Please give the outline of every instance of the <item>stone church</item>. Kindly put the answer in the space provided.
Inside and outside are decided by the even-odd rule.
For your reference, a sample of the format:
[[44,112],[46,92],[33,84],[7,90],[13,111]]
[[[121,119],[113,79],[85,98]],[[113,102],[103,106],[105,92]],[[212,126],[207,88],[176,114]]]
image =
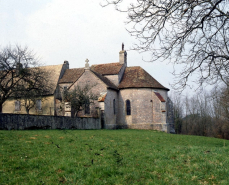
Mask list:
[[[83,115],[92,116],[94,115],[96,109],[101,111],[103,122],[103,128],[109,129],[120,128],[145,129],[153,129],[168,132],[172,131],[173,127],[173,120],[170,118],[172,113],[171,107],[167,93],[170,90],[162,85],[143,69],[139,66],[133,67],[127,67],[127,53],[122,45],[122,49],[119,53],[119,62],[115,63],[100,64],[89,66],[88,60],[86,60],[85,68],[66,69],[62,77],[59,81],[59,85],[60,89],[67,89],[72,90],[77,86],[82,86],[86,84],[97,84],[92,87],[92,92],[99,95],[98,101],[96,101],[90,106],[90,111]],[[65,112],[65,115],[69,115],[69,112]],[[58,102],[57,104],[57,110],[58,108]]]
[[[63,106],[63,100],[61,94],[64,89],[72,90],[78,86],[92,85],[91,91],[99,97],[92,105],[91,103],[88,111],[81,111],[79,116],[84,117],[92,117],[98,115],[102,117],[102,128],[109,129],[125,128],[138,129],[150,129],[159,130],[167,132],[173,132],[174,128],[172,116],[172,104],[167,94],[169,89],[165,87],[139,66],[133,67],[128,67],[127,62],[127,53],[124,49],[124,45],[122,45],[122,49],[119,53],[119,62],[115,63],[100,64],[89,66],[89,61],[87,60],[84,68],[77,68],[69,69],[69,65],[68,61],[64,61],[64,64],[60,65],[47,66],[42,67],[50,72],[52,83],[55,84],[53,91],[44,99],[46,100],[39,103],[39,110],[35,108],[31,113],[36,114],[64,116],[71,116],[71,107]],[[24,113],[23,108],[19,108],[20,102],[13,100],[8,100],[3,108],[3,113]],[[13,107],[15,104],[15,110]]]

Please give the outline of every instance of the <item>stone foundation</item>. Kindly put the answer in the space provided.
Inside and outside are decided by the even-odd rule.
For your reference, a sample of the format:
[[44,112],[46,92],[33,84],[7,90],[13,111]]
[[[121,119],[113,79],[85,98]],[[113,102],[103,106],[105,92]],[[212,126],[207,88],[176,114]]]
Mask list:
[[115,125],[111,124],[105,125],[105,129],[137,129],[152,130],[156,130],[165,132],[170,133],[170,129],[168,128],[170,128],[169,124],[163,124],[157,123],[159,124],[139,124],[123,125]]

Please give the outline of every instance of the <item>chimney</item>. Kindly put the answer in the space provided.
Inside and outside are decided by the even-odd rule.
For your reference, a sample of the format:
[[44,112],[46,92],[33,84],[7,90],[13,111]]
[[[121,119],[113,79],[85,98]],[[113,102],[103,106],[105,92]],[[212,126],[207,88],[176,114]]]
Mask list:
[[66,60],[64,61],[65,69],[69,69],[69,62]]
[[119,53],[119,63],[122,64],[127,63],[127,53],[124,49],[124,45],[122,42],[122,49]]
[[89,70],[90,69],[88,61],[89,63],[89,60],[87,59],[84,61],[86,62],[85,67],[86,70]]

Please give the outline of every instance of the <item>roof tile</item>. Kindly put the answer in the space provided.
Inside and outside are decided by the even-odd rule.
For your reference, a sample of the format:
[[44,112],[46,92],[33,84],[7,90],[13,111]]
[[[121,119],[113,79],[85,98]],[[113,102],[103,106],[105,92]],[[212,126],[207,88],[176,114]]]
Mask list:
[[160,89],[164,89],[168,91],[170,90],[162,85],[149,74],[143,69],[141,67],[137,66],[138,67],[127,67],[125,70],[122,81],[121,82],[118,87],[118,88],[122,89],[127,88],[149,88]]
[[84,73],[84,68],[74,68],[72,69],[67,69],[64,74],[62,78],[60,79],[59,83],[73,83],[78,80],[80,76]]
[[123,65],[124,64],[116,63],[109,63],[107,64],[103,64],[93,65],[91,66],[91,70],[102,75],[113,75],[118,74]]
[[[39,69],[44,71],[45,75],[48,75],[44,78],[47,78],[48,82],[48,85],[50,85],[50,89],[49,92],[45,93],[48,95],[49,94],[54,94],[54,93],[56,89],[56,87],[58,83],[60,75],[63,65],[64,64],[59,64],[61,65],[54,65],[44,66],[36,67]],[[33,69],[37,69],[35,68],[30,68]]]

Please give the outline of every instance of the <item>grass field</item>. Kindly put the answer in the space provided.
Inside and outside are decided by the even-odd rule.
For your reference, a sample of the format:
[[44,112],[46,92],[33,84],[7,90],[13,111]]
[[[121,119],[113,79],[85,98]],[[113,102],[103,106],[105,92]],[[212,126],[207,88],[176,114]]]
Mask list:
[[219,139],[203,137],[167,134],[160,132],[144,130],[34,130],[30,131],[0,131],[0,184],[85,184],[186,184],[229,184],[229,141]]

